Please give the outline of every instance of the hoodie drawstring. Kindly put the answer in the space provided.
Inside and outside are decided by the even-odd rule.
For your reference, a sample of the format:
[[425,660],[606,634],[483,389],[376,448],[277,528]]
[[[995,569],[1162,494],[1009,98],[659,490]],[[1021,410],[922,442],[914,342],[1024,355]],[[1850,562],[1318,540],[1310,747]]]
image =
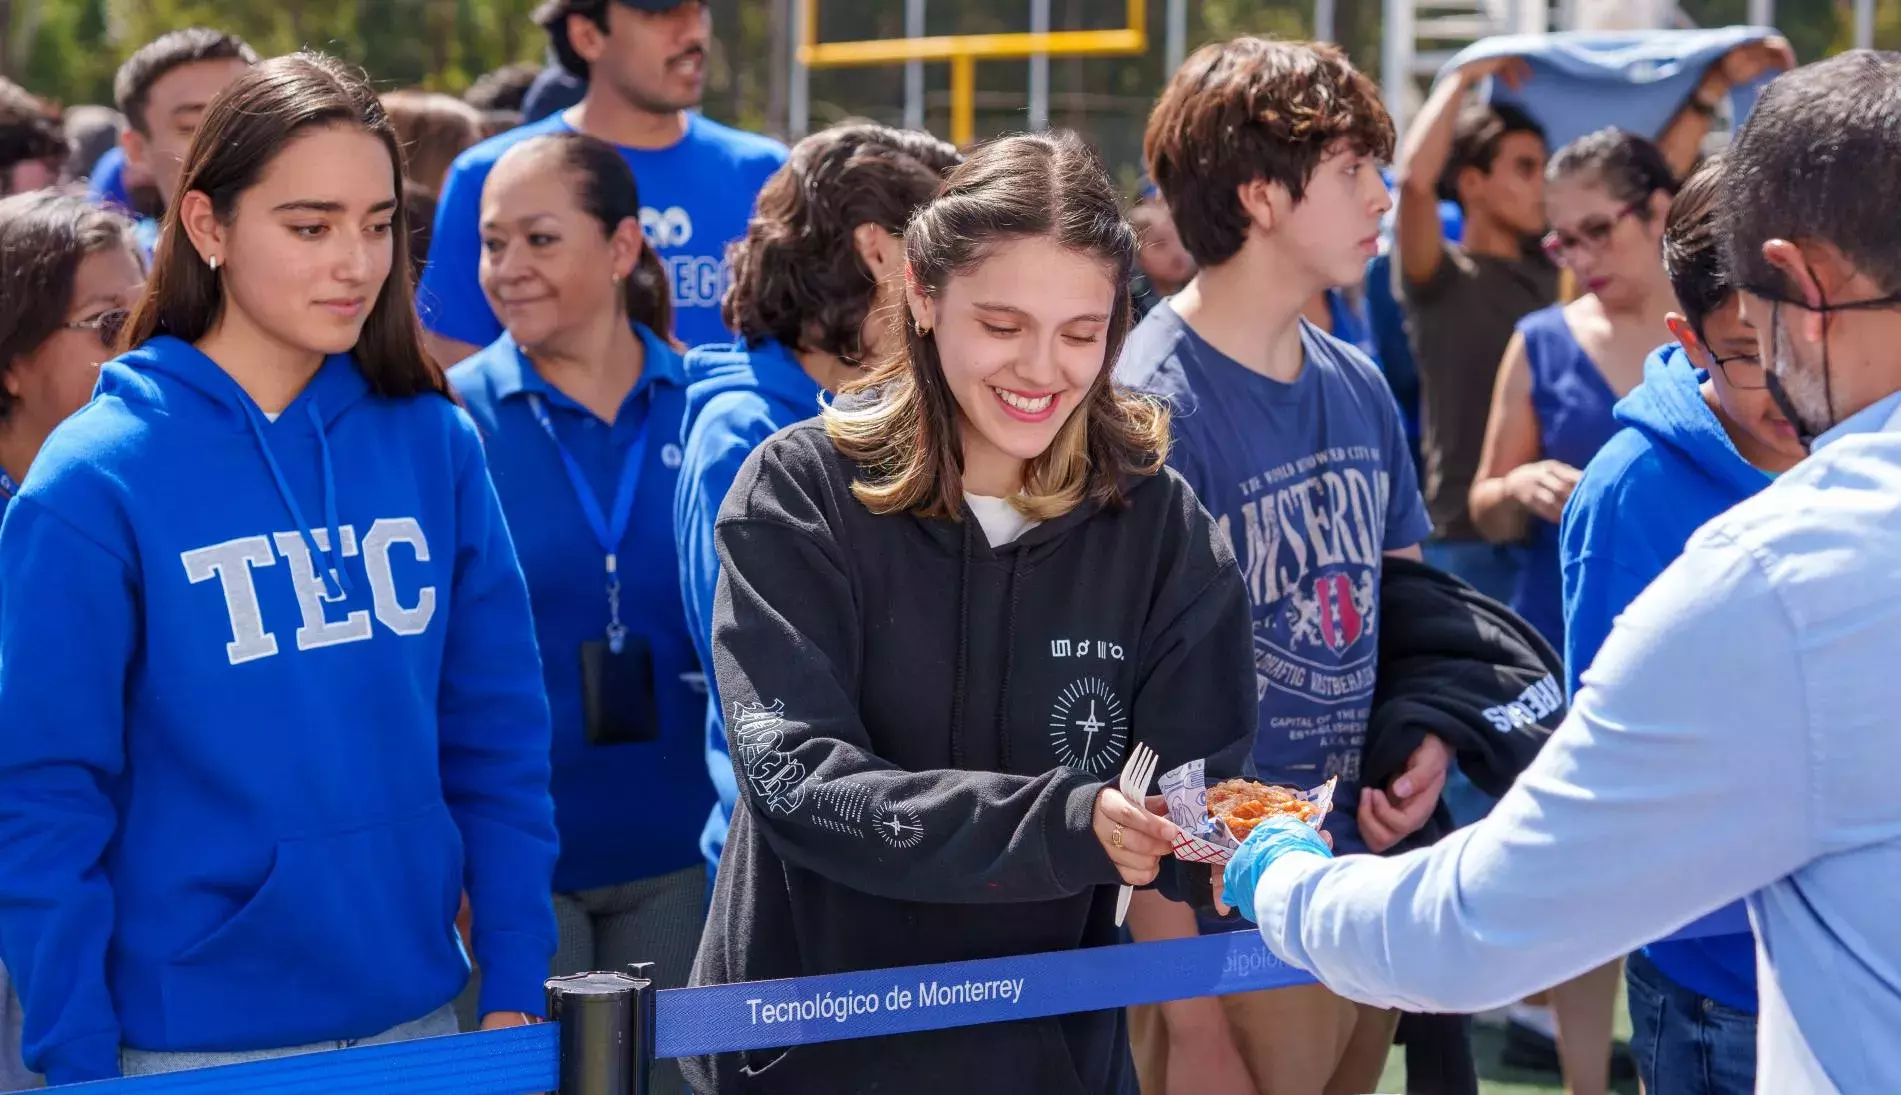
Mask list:
[[959,595],[957,650],[954,671],[950,732],[950,759],[952,768],[961,768],[963,764],[962,741],[965,711],[964,698],[967,655],[969,591],[973,550],[971,520],[962,521],[962,544]]
[[306,403],[308,415],[317,433],[323,473],[324,506],[330,550],[320,548],[286,480],[266,438],[260,421],[261,413],[247,401],[244,407],[247,420],[281,496],[296,524],[314,565],[320,567],[327,601],[339,601],[352,591],[352,584],[339,563],[341,552],[333,467],[321,416],[314,401]]
[[1009,731],[1007,705],[1013,661],[1013,652],[1017,618],[1019,580],[1026,552],[1018,550],[1013,553],[1013,563],[1010,572],[1007,590],[1008,607],[1003,649],[1004,659],[997,703],[997,727],[1001,738],[1000,749],[1001,769],[1005,772],[1011,771],[1012,735]]

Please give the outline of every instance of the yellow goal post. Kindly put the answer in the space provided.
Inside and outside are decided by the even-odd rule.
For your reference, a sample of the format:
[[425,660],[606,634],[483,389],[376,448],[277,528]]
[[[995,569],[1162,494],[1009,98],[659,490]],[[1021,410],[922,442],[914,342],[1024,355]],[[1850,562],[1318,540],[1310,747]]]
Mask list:
[[1126,0],[1125,27],[1112,29],[955,35],[825,42],[818,41],[818,0],[804,0],[798,47],[799,61],[809,68],[861,67],[922,61],[950,63],[951,142],[961,147],[973,141],[975,114],[975,63],[980,60],[1023,60],[1040,54],[1052,57],[1125,56],[1147,52],[1146,0]]

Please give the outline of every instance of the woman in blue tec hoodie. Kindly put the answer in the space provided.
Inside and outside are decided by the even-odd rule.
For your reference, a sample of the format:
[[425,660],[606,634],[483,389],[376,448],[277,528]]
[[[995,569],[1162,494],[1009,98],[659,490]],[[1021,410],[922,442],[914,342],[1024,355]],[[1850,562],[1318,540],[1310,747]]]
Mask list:
[[[1615,417],[1625,427],[1591,460],[1565,511],[1561,532],[1566,658],[1572,692],[1623,609],[1673,561],[1697,528],[1769,485],[1773,476],[1791,468],[1805,455],[1800,441],[1765,390],[1755,330],[1743,323],[1735,292],[1723,279],[1713,200],[1721,179],[1720,161],[1710,161],[1692,177],[1672,203],[1664,232],[1664,258],[1682,313],[1668,317],[1678,341],[1649,357],[1644,383],[1616,406]],[[1632,1048],[1648,1091],[1680,1095],[1746,1095],[1754,1090],[1756,957],[1753,938],[1743,933],[1652,945],[1630,959],[1626,970],[1633,1027]]]
[[[886,348],[890,312],[902,299],[902,234],[911,214],[931,197],[960,156],[952,146],[927,134],[870,124],[845,124],[808,136],[793,148],[788,161],[763,187],[746,235],[732,246],[733,283],[723,302],[723,321],[743,338],[734,344],[702,346],[688,353],[683,462],[673,506],[679,545],[679,577],[696,654],[711,675],[713,605],[720,566],[714,545],[714,521],[746,457],[774,432],[817,414],[821,390],[834,391]],[[738,793],[716,688],[705,703],[705,761],[718,797],[699,840],[707,862],[717,867]]]
[[474,430],[421,350],[403,247],[398,147],[372,89],[330,59],[300,54],[267,61],[240,78],[211,107],[194,141],[154,270],[125,335],[132,350],[102,367],[95,399],[48,438],[0,530],[0,949],[23,994],[27,1063],[61,1083],[454,1031],[451,1002],[470,973],[453,921],[465,889],[474,910],[473,954],[488,973],[481,1007],[491,1027],[539,1015],[554,933],[547,886],[557,848],[547,784],[548,721],[524,586]]
[[554,971],[564,973],[651,961],[662,986],[684,985],[702,926],[706,873],[697,851],[697,828],[713,800],[699,745],[704,680],[685,630],[670,509],[682,453],[678,442],[686,392],[679,355],[669,340],[669,289],[658,259],[642,239],[635,177],[610,145],[580,134],[555,134],[528,139],[505,153],[486,182],[481,204],[481,286],[506,329],[501,339],[451,369],[450,378],[482,432],[497,490],[522,556],[553,719],[553,790],[563,852],[553,880],[560,942]]

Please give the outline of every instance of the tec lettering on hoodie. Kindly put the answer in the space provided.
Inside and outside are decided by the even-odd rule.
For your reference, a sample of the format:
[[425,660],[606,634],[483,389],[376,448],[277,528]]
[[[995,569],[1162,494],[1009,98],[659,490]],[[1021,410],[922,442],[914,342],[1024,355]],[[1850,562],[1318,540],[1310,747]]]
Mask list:
[[[293,639],[301,651],[372,639],[371,616],[394,636],[412,637],[425,633],[436,609],[437,591],[433,584],[422,584],[406,595],[399,594],[391,552],[400,545],[415,562],[429,562],[429,545],[419,522],[410,517],[376,519],[359,543],[354,525],[339,526],[340,555],[345,558],[361,557],[368,576],[372,609],[352,609],[334,620],[325,605],[347,602],[350,595],[334,596],[315,566],[298,530],[238,538],[180,553],[187,579],[194,584],[217,580],[233,636],[224,649],[232,666],[276,655],[281,650],[276,632],[267,626],[258,596],[256,571],[284,559],[288,569],[281,579],[290,583],[302,614]],[[310,530],[320,551],[330,551],[327,529]]]

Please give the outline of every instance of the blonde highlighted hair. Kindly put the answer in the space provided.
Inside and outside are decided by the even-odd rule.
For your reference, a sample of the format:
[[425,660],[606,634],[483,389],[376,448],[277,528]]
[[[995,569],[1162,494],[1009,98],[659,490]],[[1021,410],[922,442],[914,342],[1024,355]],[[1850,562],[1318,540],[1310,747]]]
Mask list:
[[[1122,216],[1118,197],[1094,152],[1072,133],[1007,137],[979,148],[949,176],[937,196],[914,215],[904,235],[909,274],[916,291],[935,297],[950,279],[981,265],[996,244],[1017,239],[1048,238],[1075,252],[1100,259],[1110,267],[1117,291],[1103,344],[1104,364],[1087,394],[1046,450],[1027,463],[1021,491],[1009,499],[1016,509],[1041,521],[1069,512],[1087,500],[1112,508],[1124,504],[1126,479],[1156,474],[1167,456],[1168,412],[1160,402],[1117,387],[1110,374],[1133,320],[1128,288],[1137,249],[1136,235]],[[963,426],[958,404],[945,378],[934,333],[917,331],[900,308],[891,320],[902,333],[902,350],[872,368],[823,411],[823,421],[835,448],[862,469],[852,491],[875,514],[906,512],[957,519],[962,511]]]

